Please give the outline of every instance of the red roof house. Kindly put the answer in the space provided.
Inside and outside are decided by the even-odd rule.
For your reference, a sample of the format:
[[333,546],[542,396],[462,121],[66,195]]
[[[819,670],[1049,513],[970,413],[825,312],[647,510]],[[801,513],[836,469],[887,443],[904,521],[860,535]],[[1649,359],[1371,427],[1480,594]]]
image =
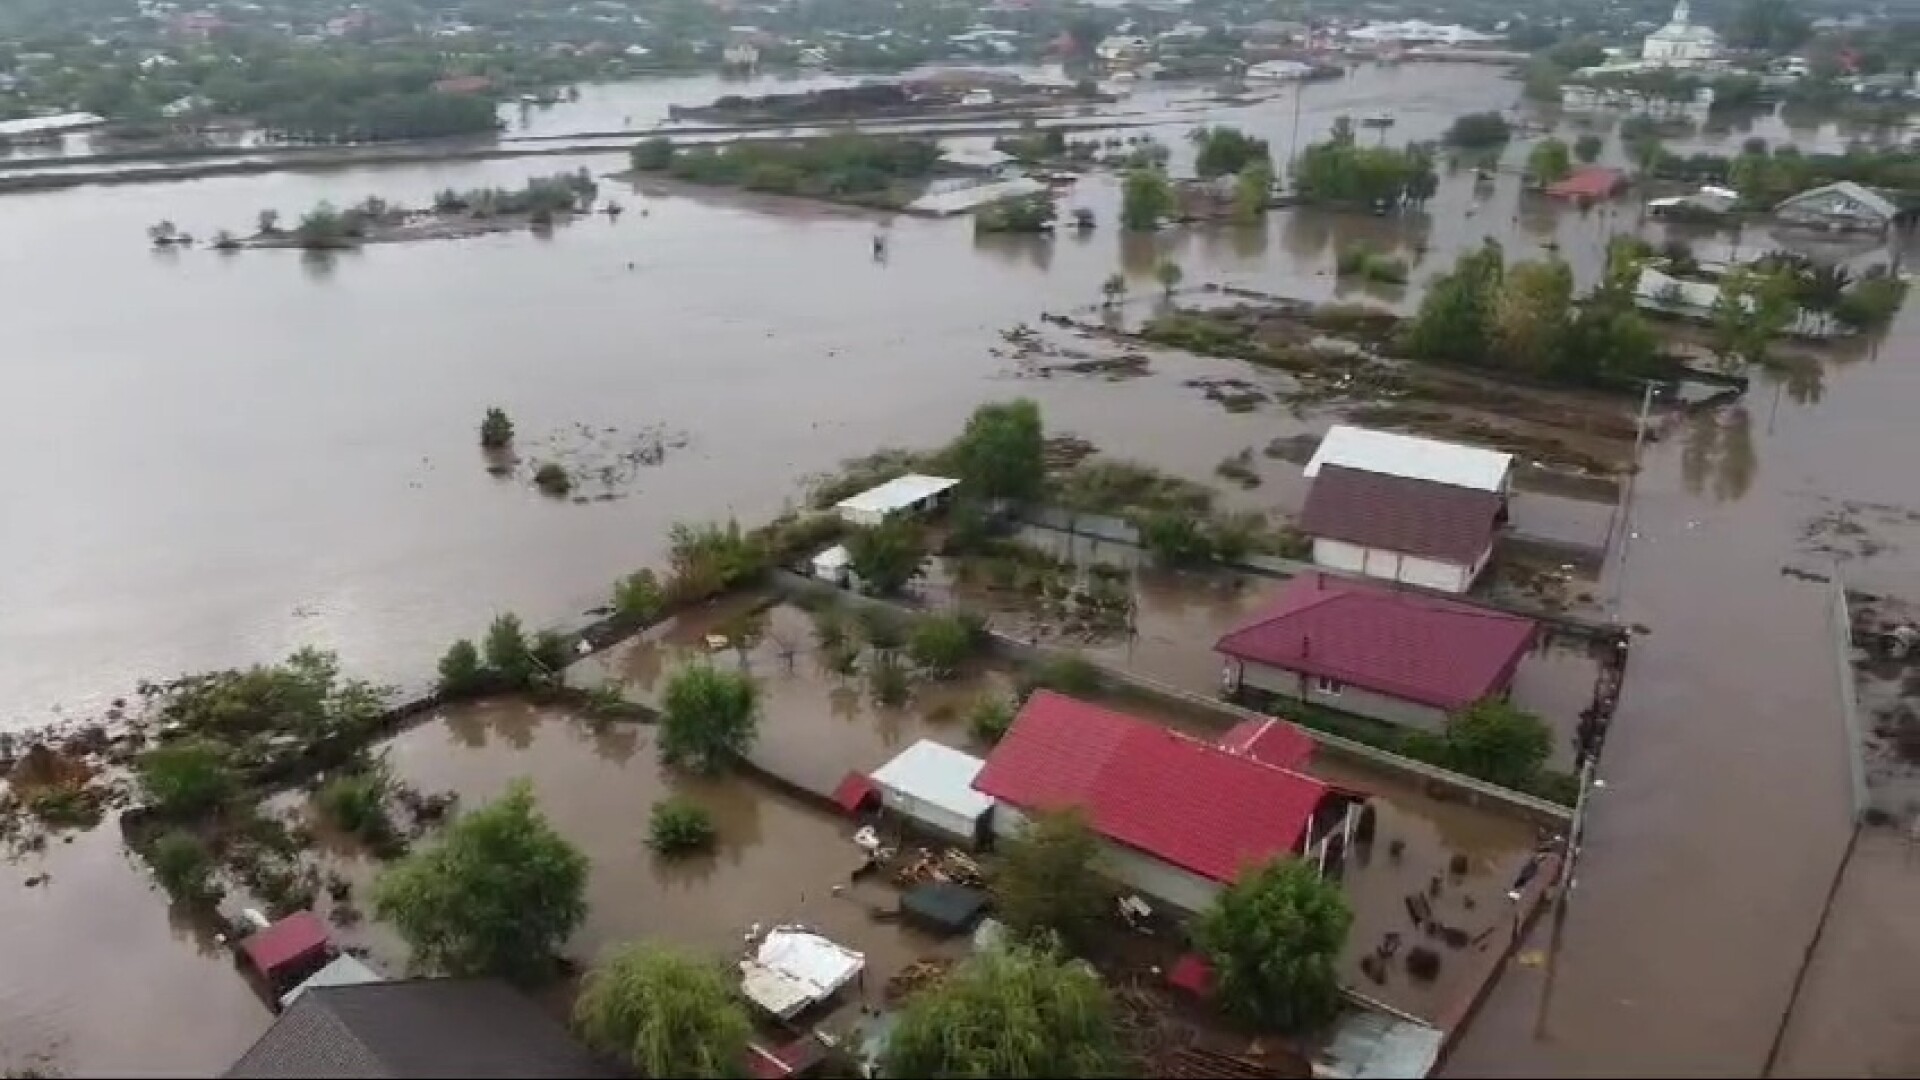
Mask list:
[[1145,894],[1196,911],[1247,866],[1288,854],[1320,854],[1339,821],[1341,801],[1323,781],[1245,756],[1110,709],[1044,690],[1033,693],[974,781],[974,788],[999,800],[995,829],[1016,832],[1028,814],[1072,808],[1084,814],[1092,830],[1110,843],[1109,864],[1115,877]]
[[1436,730],[1448,714],[1485,698],[1505,695],[1521,661],[1534,644],[1538,626],[1530,619],[1457,601],[1324,574],[1306,574],[1289,582],[1266,610],[1220,639],[1215,649],[1229,659],[1228,682],[1233,688],[1317,703],[1394,722]]
[[332,954],[331,942],[325,923],[312,911],[300,911],[278,921],[247,938],[241,945],[241,950],[250,966],[277,992],[290,988],[325,964]]
[[1546,187],[1545,193],[1552,197],[1589,202],[1609,199],[1624,190],[1628,182],[1626,174],[1618,169],[1594,165],[1582,165],[1574,168],[1566,177]]
[[1265,764],[1295,771],[1302,771],[1316,748],[1313,739],[1299,727],[1284,720],[1270,718],[1263,720],[1248,720],[1235,725],[1216,743],[1223,749],[1252,758]]

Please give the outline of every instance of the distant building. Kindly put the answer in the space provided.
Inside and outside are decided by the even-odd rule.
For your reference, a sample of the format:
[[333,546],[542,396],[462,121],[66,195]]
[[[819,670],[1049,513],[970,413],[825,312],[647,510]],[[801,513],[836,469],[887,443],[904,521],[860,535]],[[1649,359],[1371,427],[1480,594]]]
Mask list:
[[1521,616],[1353,580],[1309,573],[1292,579],[1267,609],[1220,639],[1215,648],[1225,658],[1224,689],[1232,695],[1307,702],[1423,730],[1440,732],[1450,715],[1483,699],[1504,697],[1537,635],[1537,624]]
[[1581,203],[1588,203],[1610,199],[1628,186],[1628,176],[1621,170],[1599,165],[1583,165],[1575,168],[1564,178],[1546,187],[1544,192],[1549,196]]
[[1720,59],[1722,51],[1718,36],[1711,28],[1690,24],[1690,0],[1679,0],[1669,23],[1649,35],[1643,42],[1642,59],[1648,64],[1665,67],[1695,67],[1708,65]]
[[438,93],[460,95],[472,95],[485,93],[492,89],[493,83],[489,77],[481,75],[450,76],[432,83],[432,90]]
[[1784,224],[1834,231],[1886,231],[1898,216],[1899,208],[1884,195],[1855,182],[1841,181],[1808,190],[1790,197],[1775,207],[1774,216]]
[[1313,562],[1331,569],[1453,593],[1465,593],[1491,557],[1497,528],[1505,519],[1512,455],[1481,448],[1337,424],[1326,436],[1303,472],[1313,483],[1299,519],[1299,529],[1313,539]]
[[1141,61],[1149,57],[1152,49],[1151,43],[1143,37],[1135,36],[1114,35],[1103,39],[1096,47],[1095,52],[1097,59],[1104,63],[1111,64],[1131,63]]
[[[1645,311],[1700,321],[1716,319],[1720,306],[1722,288],[1718,281],[1679,278],[1653,266],[1643,266],[1635,286],[1635,305]],[[1843,335],[1848,330],[1831,314],[1798,309],[1783,331],[1795,337],[1822,339]],[[1755,302],[1752,296],[1741,297],[1745,309],[1751,310]]]
[[953,489],[960,483],[955,479],[916,474],[907,474],[842,500],[834,506],[840,517],[849,524],[862,527],[875,527],[896,516],[922,516],[944,507],[951,501]]
[[1398,22],[1375,22],[1347,31],[1346,36],[1352,41],[1370,44],[1430,44],[1463,45],[1480,44],[1498,40],[1497,35],[1487,34],[1456,24],[1436,24],[1417,19]]
[[724,46],[722,53],[722,67],[731,70],[753,70],[758,67],[760,59],[760,48],[751,42],[735,42]]

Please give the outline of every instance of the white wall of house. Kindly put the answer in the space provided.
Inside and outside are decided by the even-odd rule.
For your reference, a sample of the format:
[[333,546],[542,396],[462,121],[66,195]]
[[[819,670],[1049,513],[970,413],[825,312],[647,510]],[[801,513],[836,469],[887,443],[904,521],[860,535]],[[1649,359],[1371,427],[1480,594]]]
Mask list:
[[[1110,880],[1153,901],[1194,913],[1205,909],[1221,891],[1221,884],[1187,871],[1149,855],[1110,841],[1101,840],[1100,869]],[[1028,819],[1016,809],[1002,802],[995,809],[992,819],[995,836],[1005,838],[1016,836],[1026,825]]]
[[1455,594],[1466,593],[1491,555],[1491,546],[1471,565],[1461,564],[1359,545],[1317,536],[1313,543],[1313,562],[1328,568]]
[[957,812],[884,785],[878,785],[883,807],[916,823],[971,847],[978,839],[975,820]]
[[1226,679],[1230,689],[1246,686],[1289,699],[1303,701],[1404,726],[1437,732],[1443,729],[1447,716],[1445,710],[1349,685],[1304,675],[1296,671],[1229,658]]

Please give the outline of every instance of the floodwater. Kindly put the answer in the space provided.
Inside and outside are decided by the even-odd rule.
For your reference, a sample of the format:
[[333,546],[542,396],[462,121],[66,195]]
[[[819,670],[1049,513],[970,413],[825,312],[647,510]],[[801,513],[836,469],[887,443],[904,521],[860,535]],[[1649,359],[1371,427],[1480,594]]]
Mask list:
[[[1551,241],[1589,281],[1608,232],[1633,220],[1627,206],[1583,213],[1521,200],[1510,174],[1481,202],[1464,175],[1449,176],[1427,213],[1402,220],[1284,212],[1259,229],[1178,229],[1157,237],[975,242],[966,223],[900,220],[725,197],[623,198],[635,212],[533,236],[383,247],[318,261],[290,252],[151,252],[144,229],[164,217],[197,234],[372,193],[418,203],[442,187],[505,184],[564,168],[618,169],[618,155],[358,169],[56,192],[0,199],[0,287],[12,301],[0,394],[13,408],[0,447],[14,464],[0,557],[0,727],[97,707],[141,678],[271,658],[303,644],[338,649],[349,669],[396,682],[418,681],[444,646],[506,609],[546,624],[600,603],[616,576],[659,558],[673,520],[765,516],[795,496],[797,479],[878,446],[943,440],[981,400],[1032,395],[1054,428],[1199,480],[1226,456],[1326,422],[1266,411],[1227,415],[1184,381],[1249,375],[1239,363],[1156,356],[1151,375],[1126,382],[1020,378],[991,352],[1003,327],[1098,300],[1100,281],[1120,267],[1144,311],[1162,254],[1183,262],[1187,279],[1327,299],[1336,247],[1363,237],[1411,255],[1417,283],[1370,298],[1404,306],[1459,247],[1495,232],[1515,257]],[[1552,968],[1509,972],[1453,1061],[1462,1074],[1755,1073],[1761,1066],[1846,833],[1846,769],[1822,586],[1780,574],[1782,565],[1815,566],[1799,526],[1846,497],[1899,506],[1920,504],[1920,481],[1901,464],[1920,397],[1911,309],[1876,350],[1759,384],[1746,404],[1670,428],[1648,448],[1629,532],[1637,537],[1607,576],[1623,621],[1643,625],[1606,755],[1576,889]],[[76,1071],[212,1071],[242,1048],[240,982],[164,930],[165,910],[103,832],[45,858],[53,886],[0,892],[0,993],[9,1055],[50,1053]],[[1305,89],[1296,143],[1292,92],[1214,115],[1273,139],[1278,156],[1322,134],[1336,114],[1394,110],[1392,141],[1436,136],[1455,114],[1513,104],[1519,87],[1488,68],[1405,65]],[[650,754],[616,767],[580,737],[518,721],[471,726],[472,750],[450,728],[422,727],[417,761],[484,760],[495,789],[515,772],[547,770],[556,815],[591,812],[637,859],[645,798],[619,789],[650,770]],[[509,409],[530,454],[591,454],[576,426],[683,433],[686,441],[601,503],[555,502],[485,472],[472,433],[485,406]],[[1895,594],[1920,566],[1891,526],[1885,550],[1847,563],[1848,580]],[[606,938],[673,927],[665,903],[616,912]],[[1112,220],[1115,184],[1095,177],[1070,196]],[[699,934],[763,916],[728,908]],[[1183,156],[1185,119],[1156,132]],[[889,261],[872,261],[869,240],[889,228]]]

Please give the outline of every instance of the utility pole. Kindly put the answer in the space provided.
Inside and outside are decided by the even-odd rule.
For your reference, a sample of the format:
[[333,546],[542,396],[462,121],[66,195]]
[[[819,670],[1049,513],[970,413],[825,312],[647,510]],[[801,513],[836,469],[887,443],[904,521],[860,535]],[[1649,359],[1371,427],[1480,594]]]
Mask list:
[[1289,175],[1293,172],[1298,153],[1298,139],[1304,93],[1307,86],[1307,80],[1303,78],[1295,81],[1295,105],[1291,129],[1288,162]]
[[1615,622],[1619,622],[1619,606],[1624,590],[1628,551],[1632,538],[1630,522],[1631,503],[1640,466],[1643,447],[1648,427],[1655,384],[1649,380],[1645,385],[1642,403],[1636,425],[1636,437],[1630,462],[1630,471],[1622,488],[1621,498],[1610,520],[1604,550],[1611,551],[1617,541],[1619,553],[1613,587],[1610,591],[1609,614]]

